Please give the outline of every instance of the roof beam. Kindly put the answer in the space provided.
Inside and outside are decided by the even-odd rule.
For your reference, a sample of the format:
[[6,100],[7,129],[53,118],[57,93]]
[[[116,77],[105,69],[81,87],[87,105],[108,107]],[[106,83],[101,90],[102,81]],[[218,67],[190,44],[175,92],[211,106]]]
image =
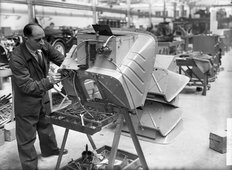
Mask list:
[[[63,8],[79,10],[93,11],[94,10],[92,5],[73,4],[69,3],[59,2],[43,0],[32,0],[32,5],[44,6],[49,7]],[[114,13],[123,14],[127,15],[127,9],[120,9],[103,7],[99,6],[96,6],[96,11],[101,12],[105,12]],[[130,15],[136,16],[149,17],[149,12],[146,11],[130,10]],[[23,0],[1,0],[1,3],[8,3],[19,4],[23,4],[27,5],[27,1]],[[153,14],[152,13],[151,17],[162,18],[164,18],[161,16],[157,16]],[[169,18],[173,18],[171,17],[166,17]]]

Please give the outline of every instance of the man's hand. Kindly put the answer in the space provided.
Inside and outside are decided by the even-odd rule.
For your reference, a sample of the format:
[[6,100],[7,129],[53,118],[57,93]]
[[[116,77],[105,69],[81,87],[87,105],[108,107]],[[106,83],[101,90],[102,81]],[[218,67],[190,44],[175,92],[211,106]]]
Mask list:
[[49,80],[50,83],[55,84],[60,82],[61,80],[61,73],[58,73],[50,72],[48,76]]

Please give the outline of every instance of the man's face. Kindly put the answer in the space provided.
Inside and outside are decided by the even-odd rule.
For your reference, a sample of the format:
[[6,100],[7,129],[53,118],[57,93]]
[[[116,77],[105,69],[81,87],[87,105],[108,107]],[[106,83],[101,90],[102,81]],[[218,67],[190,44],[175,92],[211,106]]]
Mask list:
[[44,44],[44,40],[43,39],[45,36],[44,32],[42,28],[38,26],[33,26],[32,30],[32,34],[29,38],[28,36],[27,43],[32,50],[37,50],[42,48]]

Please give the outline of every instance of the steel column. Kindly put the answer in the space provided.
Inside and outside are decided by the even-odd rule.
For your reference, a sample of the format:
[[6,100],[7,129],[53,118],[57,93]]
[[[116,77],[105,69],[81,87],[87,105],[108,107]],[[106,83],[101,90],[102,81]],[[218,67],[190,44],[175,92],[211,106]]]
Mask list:
[[27,0],[28,10],[28,21],[30,22],[34,22],[34,17],[35,19],[34,15],[34,12],[32,2],[32,0]]

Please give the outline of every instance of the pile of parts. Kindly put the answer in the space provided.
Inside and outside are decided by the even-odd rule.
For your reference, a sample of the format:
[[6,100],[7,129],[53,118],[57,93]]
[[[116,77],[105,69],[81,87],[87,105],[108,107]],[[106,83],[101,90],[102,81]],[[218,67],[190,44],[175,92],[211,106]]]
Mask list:
[[11,43],[7,43],[7,41],[2,41],[1,39],[0,44],[0,90],[2,89],[3,83],[3,78],[6,77],[10,76],[11,75],[11,71],[8,64],[9,63],[8,58],[9,55],[11,50],[13,49],[13,44]]
[[[86,147],[87,149],[81,153],[81,158],[78,158],[80,159],[70,161],[67,165],[61,168],[61,170],[67,170],[74,169],[81,170],[85,170],[89,169],[94,170],[105,170],[107,167],[111,151],[111,147],[110,147],[106,145],[98,149],[94,152],[88,150],[88,147]],[[136,169],[138,166],[135,161],[138,157],[137,155],[118,149],[117,152],[117,156],[115,160],[114,167],[114,169]],[[129,167],[127,166],[130,165]]]
[[[117,120],[115,134],[107,166],[107,169],[113,169],[117,156],[117,149],[121,132],[129,132],[135,146],[139,160],[143,169],[148,169],[147,164],[138,140],[137,136],[147,137],[155,140],[158,134],[164,138],[173,131],[181,119],[181,112],[177,105],[177,98],[179,93],[189,81],[188,77],[181,75],[162,67],[155,67],[156,54],[158,49],[155,37],[147,32],[140,32],[116,29],[112,30],[106,25],[93,25],[93,29],[83,30],[77,34],[78,43],[72,47],[60,68],[63,77],[62,83],[68,97],[73,102],[69,106],[61,110],[51,113],[47,118],[53,123],[66,128],[75,130],[87,134],[93,149],[97,149],[90,136],[101,130],[101,128]],[[133,161],[125,166],[124,169],[131,169],[139,161]],[[65,136],[62,145],[64,147],[66,141]],[[59,158],[57,164],[59,168]]]
[[4,127],[4,125],[11,121],[12,109],[12,105],[10,101],[11,97],[12,99],[11,93],[7,95],[2,95],[4,96],[0,97],[0,128],[3,127]]
[[[11,47],[11,40],[10,42],[1,40],[0,45],[0,90],[2,90],[3,86],[3,78],[11,75],[11,71],[9,67],[8,62],[9,48],[5,48],[8,46]],[[3,127],[4,127],[4,125],[11,121],[12,109],[12,104],[10,101],[10,100],[12,97],[11,92],[10,94],[1,96],[0,99],[0,128]]]

